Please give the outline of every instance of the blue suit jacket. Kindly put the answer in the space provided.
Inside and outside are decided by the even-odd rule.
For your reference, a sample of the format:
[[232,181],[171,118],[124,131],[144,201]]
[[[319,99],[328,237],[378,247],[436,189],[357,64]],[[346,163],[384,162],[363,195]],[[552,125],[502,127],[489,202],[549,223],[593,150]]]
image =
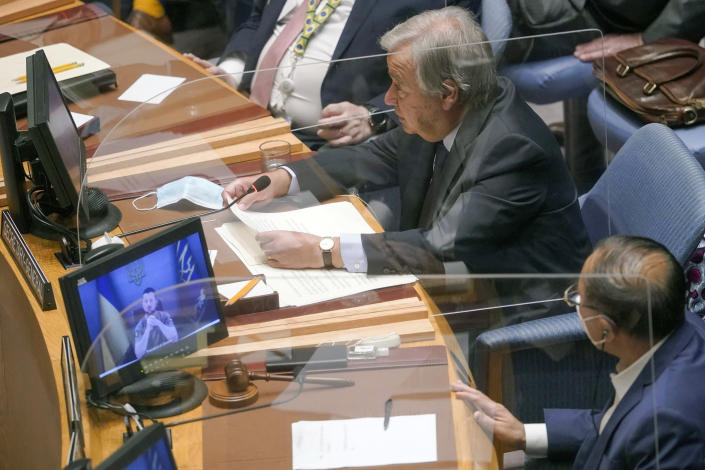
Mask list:
[[[396,25],[425,10],[443,8],[446,2],[442,0],[356,0],[333,54],[332,60],[355,58],[370,55],[384,53],[378,43],[381,36]],[[338,62],[329,66],[321,87],[321,102],[323,107],[331,103],[347,101],[360,105],[369,104],[378,107],[384,107],[384,95],[391,82],[387,73],[385,56],[376,58]],[[286,2],[285,0],[271,0],[267,2],[257,2],[249,19],[232,37],[226,47],[221,60],[232,56],[242,57],[245,61],[245,70],[254,70],[264,46],[273,32],[278,17]],[[253,74],[245,74],[240,85],[240,90],[249,91]],[[464,6],[475,2],[449,0],[447,4],[458,4]]]
[[687,319],[666,341],[653,356],[655,375],[648,364],[619,404],[600,435],[596,434],[603,412],[597,413],[591,418],[589,410],[544,410],[548,432],[549,458],[575,456],[574,469],[629,469],[656,468],[658,443],[658,462],[661,469],[705,469],[705,403],[702,385],[705,381],[705,323],[689,313]]

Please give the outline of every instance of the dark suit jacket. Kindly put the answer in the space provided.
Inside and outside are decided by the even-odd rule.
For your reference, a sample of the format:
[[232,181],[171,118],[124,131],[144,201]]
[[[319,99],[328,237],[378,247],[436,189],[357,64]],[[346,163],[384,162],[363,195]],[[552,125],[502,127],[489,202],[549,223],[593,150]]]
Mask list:
[[[445,0],[396,0],[390,1],[368,0],[356,0],[344,28],[331,60],[356,58],[376,54],[384,53],[378,43],[381,36],[396,25],[425,10],[441,8],[445,6]],[[323,107],[331,103],[347,101],[357,104],[368,104],[378,107],[384,107],[384,95],[391,82],[387,74],[385,56],[376,58],[338,62],[330,66],[321,86],[321,102]],[[262,1],[255,5],[251,18],[232,36],[220,60],[233,56],[239,56],[245,58],[245,70],[254,70],[264,46],[273,32],[280,13],[286,0],[270,0],[264,6]],[[245,74],[240,86],[240,90],[249,91],[253,74]],[[309,139],[311,135],[298,135],[308,144],[315,144]],[[468,2],[450,0],[448,4],[461,4],[465,6]]]
[[703,24],[705,20],[705,2],[701,0],[594,0],[588,3],[588,7],[597,22],[605,32],[627,32],[636,31],[643,32],[644,42],[650,42],[671,37],[678,37],[697,42],[705,35]]
[[661,469],[701,469],[705,467],[705,401],[703,397],[702,385],[705,374],[705,323],[695,315],[688,313],[688,318],[661,346],[653,356],[654,376],[648,364],[618,405],[603,431],[598,437],[595,432],[604,413],[594,415],[594,426],[587,410],[544,410],[548,431],[549,457],[555,458],[576,456],[573,469],[634,469],[656,468],[656,440],[659,448],[658,461]]
[[580,215],[575,189],[555,140],[540,118],[516,95],[513,85],[506,78],[499,78],[496,101],[484,109],[470,111],[462,123],[453,146],[442,168],[431,178],[436,145],[397,128],[368,143],[319,153],[313,158],[289,165],[297,175],[301,188],[310,190],[322,201],[353,186],[363,192],[389,186],[399,186],[401,195],[401,231],[363,235],[363,246],[367,257],[369,273],[415,272],[420,273],[443,272],[445,263],[462,261],[472,273],[549,273],[578,271],[591,248]]

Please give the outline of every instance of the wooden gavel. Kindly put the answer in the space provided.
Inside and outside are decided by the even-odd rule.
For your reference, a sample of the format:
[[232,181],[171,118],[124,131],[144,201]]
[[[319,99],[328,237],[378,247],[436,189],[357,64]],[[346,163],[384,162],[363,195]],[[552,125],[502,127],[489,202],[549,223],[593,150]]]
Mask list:
[[329,387],[344,387],[354,385],[354,381],[345,379],[320,377],[304,377],[300,378],[290,374],[258,373],[249,371],[244,363],[238,359],[233,359],[227,363],[224,369],[225,375],[225,382],[219,382],[210,389],[209,396],[211,403],[219,407],[236,408],[249,405],[255,402],[258,397],[258,389],[251,381],[255,380],[274,381],[284,381],[291,382],[299,380],[303,383],[325,385]]

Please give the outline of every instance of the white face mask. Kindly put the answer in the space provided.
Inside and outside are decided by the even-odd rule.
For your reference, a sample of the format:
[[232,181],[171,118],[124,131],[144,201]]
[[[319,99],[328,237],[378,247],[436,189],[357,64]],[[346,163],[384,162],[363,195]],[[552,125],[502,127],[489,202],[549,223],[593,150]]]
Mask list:
[[595,315],[587,318],[583,318],[579,311],[579,306],[576,306],[577,310],[576,314],[577,314],[581,324],[581,326],[584,331],[589,339],[595,347],[597,347],[605,343],[607,338],[607,334],[606,329],[600,340],[594,340],[591,336],[589,331],[587,327],[587,322],[601,317],[605,319],[604,315]]
[[[135,209],[143,211],[151,210],[173,204],[183,199],[185,199],[197,205],[212,209],[219,209],[223,206],[222,193],[222,187],[210,181],[199,177],[187,176],[177,180],[166,184],[156,190],[156,192],[150,192],[133,200],[132,204]],[[141,199],[156,194],[157,200],[155,206],[144,208],[137,207],[136,202]]]

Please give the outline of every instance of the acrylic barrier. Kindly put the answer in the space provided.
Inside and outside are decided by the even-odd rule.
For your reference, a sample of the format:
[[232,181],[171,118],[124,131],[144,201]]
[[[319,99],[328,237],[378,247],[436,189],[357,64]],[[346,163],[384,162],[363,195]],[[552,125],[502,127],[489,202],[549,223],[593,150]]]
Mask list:
[[[576,272],[589,249],[589,239],[581,221],[577,188],[554,135],[519,95],[520,91],[503,73],[492,53],[493,42],[472,42],[457,46],[323,62],[292,58],[293,65],[275,70],[264,70],[189,81],[160,93],[152,102],[140,104],[107,134],[87,164],[81,188],[98,188],[112,199],[137,198],[127,207],[119,206],[124,219],[142,218],[146,228],[152,215],[176,219],[180,210],[189,209],[188,216],[223,207],[218,199],[219,185],[232,198],[242,196],[263,173],[270,183],[255,196],[249,196],[238,206],[261,210],[263,203],[273,199],[287,207],[287,197],[307,206],[343,194],[359,195],[386,231],[409,233],[391,236],[383,243],[424,246],[424,250],[398,248],[399,263],[417,272],[463,272],[463,261],[481,272],[512,272],[523,255],[506,247],[521,244],[520,252],[533,252],[544,271]],[[204,94],[214,82],[240,86],[250,78],[255,84],[268,77],[274,82],[269,107],[274,116],[240,122],[219,121],[220,127],[204,129],[201,125],[209,119],[178,103],[208,101]],[[317,99],[310,103],[303,81],[321,68],[347,76],[349,98],[335,105]],[[409,69],[401,75],[393,70],[408,63],[439,60],[457,64],[422,83]],[[150,126],[165,116],[179,116],[195,125],[152,131]],[[606,166],[602,149],[597,145],[597,165]],[[87,202],[93,190],[79,192],[79,200]],[[566,254],[548,261],[557,247]],[[379,266],[380,273],[399,267]],[[82,217],[86,228],[92,224],[83,213]],[[319,149],[313,158],[307,150]],[[528,39],[515,39],[513,45]]]
[[[168,257],[179,258],[184,245],[165,246],[159,260],[145,260],[139,284],[129,270],[115,270],[95,278],[89,273],[77,288],[83,307],[86,342],[76,341],[83,377],[91,388],[84,406],[101,408],[145,422],[159,421],[171,428],[177,465],[209,468],[223,464],[254,468],[332,468],[397,464],[417,468],[498,468],[504,458],[514,458],[521,445],[516,434],[543,432],[541,423],[547,422],[548,448],[526,448],[526,458],[574,459],[631,461],[648,455],[655,463],[672,455],[670,431],[658,432],[658,426],[671,415],[662,395],[663,356],[694,327],[670,310],[645,278],[623,272],[561,276],[365,276],[365,288],[354,273],[308,271],[271,273],[251,286],[250,278],[204,278],[193,253],[190,281],[178,282],[183,273]],[[262,310],[257,303],[293,288],[305,289],[304,283],[316,283],[321,288],[337,285],[338,293],[318,302]],[[93,430],[92,443],[124,430],[122,420],[113,419],[113,424]],[[634,384],[619,391],[620,401],[614,409],[613,373],[635,378]],[[640,445],[611,450],[635,437]],[[98,460],[99,451],[88,446],[86,454]],[[659,298],[659,311],[650,301]]]

